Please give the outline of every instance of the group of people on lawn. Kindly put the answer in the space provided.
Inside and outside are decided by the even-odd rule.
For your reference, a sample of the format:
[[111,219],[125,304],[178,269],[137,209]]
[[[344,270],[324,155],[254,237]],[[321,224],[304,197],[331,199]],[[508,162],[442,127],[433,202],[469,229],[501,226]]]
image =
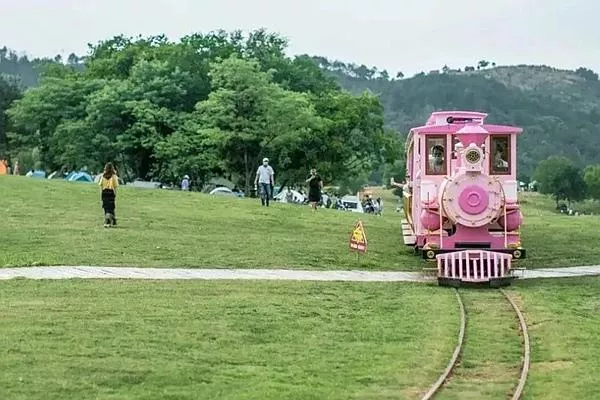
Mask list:
[[[261,199],[261,204],[268,207],[272,194],[272,190],[274,183],[274,170],[269,164],[269,159],[264,157],[262,164],[258,168],[256,172],[255,183],[256,187]],[[322,178],[320,177],[315,168],[311,168],[309,177],[305,181],[308,185],[308,199],[313,211],[316,211],[317,205],[321,200],[323,184]]]
[[[102,207],[104,211],[104,227],[117,226],[116,217],[116,191],[119,184],[118,181],[117,171],[112,163],[107,163],[101,176],[98,183],[101,190],[101,195]],[[264,158],[262,164],[258,168],[256,172],[255,184],[263,206],[269,206],[269,201],[272,197],[272,190],[274,183],[274,170],[269,164],[269,158]],[[314,212],[317,208],[317,204],[320,202],[323,183],[322,179],[314,167],[310,171],[310,175],[305,181],[309,186],[308,196],[309,202]],[[186,175],[182,183],[182,190],[189,190],[189,176]]]

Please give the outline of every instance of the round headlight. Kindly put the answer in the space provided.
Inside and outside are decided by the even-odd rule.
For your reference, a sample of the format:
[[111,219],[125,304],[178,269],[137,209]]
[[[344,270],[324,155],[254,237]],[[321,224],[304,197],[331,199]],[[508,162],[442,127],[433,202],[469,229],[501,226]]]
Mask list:
[[465,157],[466,161],[472,164],[474,164],[480,161],[481,157],[480,153],[476,150],[470,150],[466,153]]

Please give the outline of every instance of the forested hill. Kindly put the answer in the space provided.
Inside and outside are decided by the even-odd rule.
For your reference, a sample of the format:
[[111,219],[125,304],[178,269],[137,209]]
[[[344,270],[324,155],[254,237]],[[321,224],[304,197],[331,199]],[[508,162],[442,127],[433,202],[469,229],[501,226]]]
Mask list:
[[565,155],[581,166],[600,163],[600,109],[600,84],[597,73],[585,68],[580,68],[576,71],[560,70],[545,66],[505,66],[497,67],[486,61],[480,61],[478,65],[455,70],[446,67],[439,71],[418,74],[411,78],[403,78],[401,73],[392,74],[372,68],[339,62],[332,62],[322,57],[314,57],[315,62],[335,76],[343,87],[356,93],[367,89],[379,95],[384,106],[387,125],[405,134],[411,127],[422,125],[430,113],[437,110],[474,110],[489,113],[488,122],[518,125],[525,129],[519,140],[519,165],[521,178],[527,179],[540,161],[552,155]]

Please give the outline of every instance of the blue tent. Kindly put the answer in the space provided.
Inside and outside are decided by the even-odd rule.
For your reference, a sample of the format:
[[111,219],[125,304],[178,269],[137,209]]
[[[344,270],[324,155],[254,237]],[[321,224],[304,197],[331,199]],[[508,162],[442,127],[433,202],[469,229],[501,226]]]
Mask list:
[[92,183],[93,183],[93,179],[91,175],[86,172],[80,172],[73,172],[68,175],[65,179],[69,181],[85,182]]
[[31,177],[36,178],[45,178],[46,176],[46,175],[45,171],[41,170],[36,170],[32,172]]

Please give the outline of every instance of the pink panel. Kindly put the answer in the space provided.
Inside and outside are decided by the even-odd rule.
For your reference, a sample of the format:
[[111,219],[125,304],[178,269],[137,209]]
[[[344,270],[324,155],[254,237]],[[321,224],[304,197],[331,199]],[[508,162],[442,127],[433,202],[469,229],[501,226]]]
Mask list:
[[[507,212],[506,217],[506,231],[513,231],[517,229],[521,225],[522,221],[522,214],[519,210],[515,210],[511,212]],[[504,216],[501,216],[498,220],[499,225],[504,228]]]
[[480,186],[476,185],[472,185],[465,187],[459,197],[459,204],[462,210],[471,215],[477,215],[483,212],[487,207],[489,203],[489,197],[487,191]]
[[427,209],[423,209],[420,216],[420,220],[424,228],[433,231],[439,229],[440,227],[439,215],[432,212]]

